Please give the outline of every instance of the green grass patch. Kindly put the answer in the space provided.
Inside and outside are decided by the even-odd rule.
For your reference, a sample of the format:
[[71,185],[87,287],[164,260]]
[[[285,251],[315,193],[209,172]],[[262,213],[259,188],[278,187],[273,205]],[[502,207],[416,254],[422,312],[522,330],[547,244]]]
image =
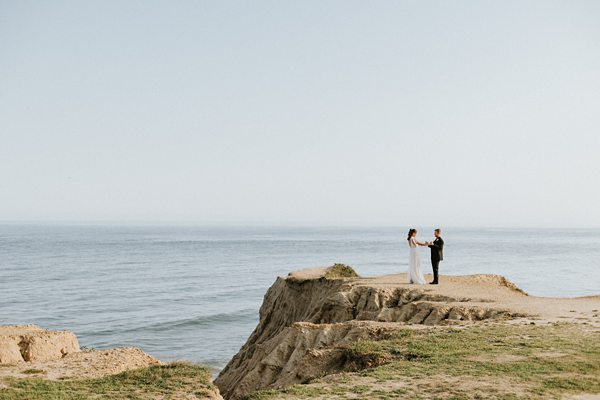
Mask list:
[[50,380],[39,378],[7,378],[2,382],[9,387],[0,388],[0,400],[70,400],[101,399],[128,400],[181,398],[192,399],[196,398],[202,399],[212,392],[211,376],[210,371],[205,367],[181,362],[164,365],[158,365],[130,371],[95,379],[67,380]]

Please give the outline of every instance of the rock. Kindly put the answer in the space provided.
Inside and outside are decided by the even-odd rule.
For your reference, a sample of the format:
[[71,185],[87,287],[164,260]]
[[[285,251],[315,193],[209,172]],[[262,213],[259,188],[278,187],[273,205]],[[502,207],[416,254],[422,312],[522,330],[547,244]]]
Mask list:
[[13,364],[24,360],[21,354],[20,349],[17,342],[11,339],[4,338],[0,338],[0,364]]
[[79,352],[80,349],[77,338],[72,332],[66,331],[54,331],[43,329],[34,325],[17,325],[13,326],[0,326],[0,364],[5,364],[19,362],[45,361],[62,358],[68,354]]

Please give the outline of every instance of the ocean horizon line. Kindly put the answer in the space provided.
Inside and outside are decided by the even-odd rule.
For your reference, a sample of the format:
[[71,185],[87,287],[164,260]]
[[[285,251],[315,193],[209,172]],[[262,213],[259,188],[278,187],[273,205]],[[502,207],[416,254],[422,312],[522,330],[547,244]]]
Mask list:
[[399,228],[406,229],[414,227],[422,229],[431,229],[439,227],[443,229],[479,229],[502,230],[524,230],[547,229],[576,230],[599,230],[600,226],[527,225],[449,225],[425,223],[421,225],[391,224],[375,223],[371,224],[359,223],[340,224],[328,223],[255,223],[233,222],[210,222],[188,221],[162,221],[140,220],[17,220],[0,220],[0,226],[90,226],[116,226],[139,227],[179,227],[202,228],[214,228],[219,229],[227,228],[238,229],[269,228],[280,229],[284,228],[313,229],[361,229],[370,228],[374,229],[385,228]]

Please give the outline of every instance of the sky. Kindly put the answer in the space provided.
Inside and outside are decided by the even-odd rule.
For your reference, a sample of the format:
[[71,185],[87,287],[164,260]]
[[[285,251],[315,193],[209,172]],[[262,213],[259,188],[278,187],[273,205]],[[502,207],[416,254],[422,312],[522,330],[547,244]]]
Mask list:
[[361,225],[523,227],[600,227],[600,2],[596,1],[233,1],[0,1],[0,221],[181,223],[219,225]]

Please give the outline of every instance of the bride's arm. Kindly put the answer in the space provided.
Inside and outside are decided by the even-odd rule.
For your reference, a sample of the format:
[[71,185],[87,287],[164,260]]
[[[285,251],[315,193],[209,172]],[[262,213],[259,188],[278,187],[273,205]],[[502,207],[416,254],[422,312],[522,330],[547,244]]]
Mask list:
[[415,243],[418,245],[422,246],[426,246],[429,244],[426,242],[420,242],[415,239]]

